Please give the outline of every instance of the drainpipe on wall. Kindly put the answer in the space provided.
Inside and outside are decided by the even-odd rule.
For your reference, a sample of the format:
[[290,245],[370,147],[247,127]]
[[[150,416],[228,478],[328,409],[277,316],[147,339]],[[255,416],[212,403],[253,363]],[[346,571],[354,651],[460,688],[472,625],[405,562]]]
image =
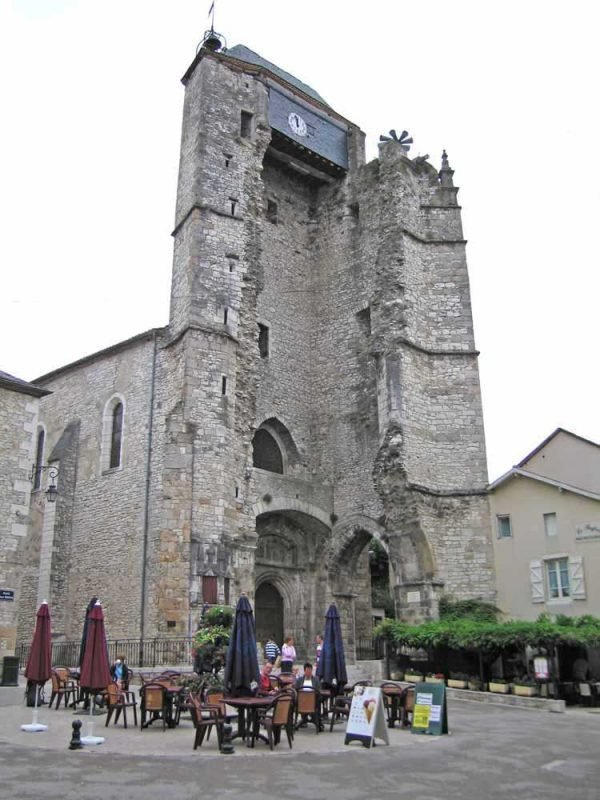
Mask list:
[[145,631],[145,622],[147,563],[149,527],[149,516],[151,481],[151,468],[155,388],[156,365],[157,355],[157,331],[153,330],[153,351],[149,406],[147,448],[146,476],[143,529],[143,541],[141,585],[139,667],[143,666],[143,658]]

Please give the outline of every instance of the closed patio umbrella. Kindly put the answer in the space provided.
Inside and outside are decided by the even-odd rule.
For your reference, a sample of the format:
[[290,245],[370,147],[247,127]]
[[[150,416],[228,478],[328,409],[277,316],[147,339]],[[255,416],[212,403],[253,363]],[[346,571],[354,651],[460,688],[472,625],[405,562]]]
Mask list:
[[86,609],[82,634],[78,664],[80,671],[82,666],[85,650],[87,638],[88,624],[89,617],[95,605],[98,601],[97,597],[93,595]]
[[111,677],[104,625],[103,611],[100,603],[96,602],[87,619],[87,635],[85,645],[80,677],[80,685],[82,689],[87,689],[90,694],[90,718],[87,735],[81,739],[83,744],[99,744],[104,742],[104,737],[93,737],[93,705],[92,698],[96,692],[106,689],[112,679]]
[[317,676],[322,682],[331,686],[337,686],[341,691],[347,682],[347,675],[339,612],[335,604],[331,604],[326,615],[324,637],[321,653],[317,670]]
[[25,671],[25,676],[27,680],[35,685],[35,697],[32,724],[21,725],[21,729],[27,732],[41,732],[47,730],[48,726],[38,722],[38,701],[40,689],[51,676],[51,621],[47,601],[43,601],[37,613],[35,630]]
[[255,626],[252,608],[246,595],[242,594],[237,604],[225,663],[224,680],[225,687],[233,696],[250,696],[256,688],[259,678]]

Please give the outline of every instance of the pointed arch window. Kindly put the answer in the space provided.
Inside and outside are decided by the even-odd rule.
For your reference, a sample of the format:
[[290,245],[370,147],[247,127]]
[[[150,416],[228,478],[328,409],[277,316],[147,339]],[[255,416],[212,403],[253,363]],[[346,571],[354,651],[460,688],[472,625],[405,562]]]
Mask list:
[[103,412],[101,453],[100,457],[102,473],[122,469],[125,440],[126,402],[121,394],[113,396],[107,401]]
[[42,475],[42,468],[44,459],[45,437],[45,432],[43,428],[39,428],[37,438],[35,463],[34,480],[33,491],[41,489]]
[[123,427],[123,404],[119,402],[113,407],[112,417],[111,440],[109,468],[115,468],[121,466],[121,450]]

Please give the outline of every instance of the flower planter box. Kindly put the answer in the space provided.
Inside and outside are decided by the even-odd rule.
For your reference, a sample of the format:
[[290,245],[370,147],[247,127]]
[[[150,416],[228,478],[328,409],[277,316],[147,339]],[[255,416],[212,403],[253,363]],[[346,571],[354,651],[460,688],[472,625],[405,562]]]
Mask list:
[[498,683],[491,681],[489,683],[489,691],[493,693],[506,694],[510,693],[510,684]]
[[467,689],[469,683],[465,680],[452,679],[448,679],[447,684],[448,688],[461,689]]
[[533,697],[538,695],[537,687],[531,686],[524,686],[513,684],[513,693],[518,696],[527,697]]
[[418,683],[423,681],[423,676],[421,675],[422,674],[406,672],[404,676],[404,680],[408,682]]
[[444,678],[434,677],[429,677],[427,676],[424,678],[425,682],[435,684],[442,684],[446,683]]

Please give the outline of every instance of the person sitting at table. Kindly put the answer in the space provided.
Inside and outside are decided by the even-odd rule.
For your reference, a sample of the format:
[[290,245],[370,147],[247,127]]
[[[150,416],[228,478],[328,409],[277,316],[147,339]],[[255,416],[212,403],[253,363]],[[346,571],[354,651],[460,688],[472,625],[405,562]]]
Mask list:
[[[297,691],[310,690],[319,691],[321,687],[319,679],[313,674],[313,667],[312,663],[308,662],[304,664],[304,669],[303,674],[296,678],[295,687]],[[308,717],[313,715],[301,714],[302,720],[299,727],[307,727]],[[322,730],[324,726],[320,725],[320,730]]]
[[259,684],[257,694],[262,695],[275,693],[271,685],[270,678],[273,667],[273,665],[270,661],[266,661],[264,664],[260,673]]
[[118,656],[110,669],[111,676],[114,682],[116,682],[119,688],[128,688],[123,684],[126,684],[128,671],[123,656]]

